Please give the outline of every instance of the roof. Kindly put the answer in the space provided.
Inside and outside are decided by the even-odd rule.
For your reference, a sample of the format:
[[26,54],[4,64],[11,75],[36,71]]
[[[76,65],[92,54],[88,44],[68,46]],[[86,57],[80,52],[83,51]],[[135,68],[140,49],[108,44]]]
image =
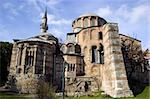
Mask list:
[[99,16],[97,14],[93,13],[86,13],[81,15],[78,17],[82,17],[91,16]]
[[120,35],[131,39],[135,40],[139,42],[141,42],[141,41],[135,38],[122,34],[118,34]]
[[47,33],[45,33],[32,37],[25,39],[17,41],[17,43],[30,41],[39,42],[50,43],[50,41],[53,41],[51,40],[56,41],[57,41],[57,38],[55,37],[51,34]]

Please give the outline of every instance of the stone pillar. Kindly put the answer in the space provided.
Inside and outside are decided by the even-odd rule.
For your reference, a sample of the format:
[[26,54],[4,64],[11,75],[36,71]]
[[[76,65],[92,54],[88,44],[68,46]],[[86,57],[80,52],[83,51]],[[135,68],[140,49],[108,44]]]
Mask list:
[[46,51],[44,51],[43,62],[43,74],[47,73],[45,71],[46,67],[45,69],[46,59]]
[[22,66],[23,71],[22,69],[23,73],[22,71],[23,74],[25,72],[24,67],[26,64],[25,65],[26,60],[26,56],[27,46],[25,45],[23,50],[22,57],[22,64],[23,68]]
[[95,24],[95,26],[98,26],[98,21],[99,23],[98,17],[96,17]]
[[17,59],[17,54],[18,50],[17,45],[15,42],[13,45],[11,59],[9,73],[9,75],[15,74],[16,72],[17,61],[18,57]]
[[82,16],[81,21],[81,27],[84,27],[84,21]]
[[20,54],[21,50],[20,46],[18,46],[17,49],[18,49],[17,52],[17,66],[19,66],[20,59],[21,55],[20,56],[21,52]]
[[35,49],[34,47],[34,57],[33,70],[33,74],[35,74],[35,68],[36,64],[37,52],[38,46],[36,45],[34,45]]
[[92,22],[91,18],[92,19],[91,15],[89,18],[88,16],[88,23],[89,23],[88,27],[91,26],[91,20]]
[[104,40],[103,38],[104,47],[104,59],[105,63],[104,66],[104,70],[103,79],[104,77],[102,84],[102,88],[105,92],[107,94],[111,96],[116,98],[120,97],[124,97],[133,96],[133,94],[129,87],[126,73],[125,68],[125,67],[122,54],[120,40],[118,33],[118,25],[114,23],[109,23],[103,26]]
[[100,63],[100,52],[98,48],[97,53],[97,63]]

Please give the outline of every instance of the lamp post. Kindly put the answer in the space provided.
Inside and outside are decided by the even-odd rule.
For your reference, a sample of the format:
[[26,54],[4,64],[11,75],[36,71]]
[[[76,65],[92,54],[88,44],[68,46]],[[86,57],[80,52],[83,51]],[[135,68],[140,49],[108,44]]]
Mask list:
[[64,60],[62,70],[62,93],[63,91],[62,95],[62,99],[64,99],[65,95],[64,93],[65,89],[65,68],[66,62]]

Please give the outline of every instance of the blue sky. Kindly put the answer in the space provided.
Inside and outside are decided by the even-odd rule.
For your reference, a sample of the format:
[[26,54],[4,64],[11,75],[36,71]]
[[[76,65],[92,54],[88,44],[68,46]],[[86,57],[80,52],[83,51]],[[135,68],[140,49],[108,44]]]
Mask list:
[[[107,20],[109,22],[113,22],[118,23],[119,27],[119,33],[120,33],[134,37],[142,41],[142,45],[144,49],[149,48],[150,48],[150,1],[148,0],[47,0],[48,14],[48,17],[49,33],[51,33],[55,36],[61,39],[64,41],[68,32],[72,32],[72,28],[71,25],[73,20],[82,14],[86,13],[91,12],[95,13]],[[0,41],[8,41],[13,42],[13,39],[24,39],[33,36],[38,35],[40,32],[40,28],[41,18],[45,8],[46,2],[45,3],[46,0],[0,0]]]

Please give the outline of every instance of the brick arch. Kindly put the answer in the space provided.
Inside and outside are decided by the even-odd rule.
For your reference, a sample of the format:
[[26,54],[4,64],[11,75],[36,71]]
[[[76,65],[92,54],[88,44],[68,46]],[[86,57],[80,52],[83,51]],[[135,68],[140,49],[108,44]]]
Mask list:
[[84,42],[87,37],[88,39],[87,35],[88,37],[88,30],[84,30],[82,33],[82,38]]
[[81,53],[81,49],[80,45],[76,44],[75,47],[75,53]]
[[63,53],[66,53],[67,51],[67,46],[66,45],[62,45],[60,49]]
[[73,43],[69,43],[65,46],[67,46],[67,53],[70,53],[75,52],[75,45]]
[[91,17],[90,22],[90,26],[95,26],[96,24],[96,17]]
[[90,39],[96,39],[97,35],[96,36],[96,32],[97,34],[96,29],[92,29],[91,31],[90,29]]
[[89,21],[88,17],[85,17],[83,20],[83,24],[84,28],[88,27],[89,26],[89,22],[87,21]]

